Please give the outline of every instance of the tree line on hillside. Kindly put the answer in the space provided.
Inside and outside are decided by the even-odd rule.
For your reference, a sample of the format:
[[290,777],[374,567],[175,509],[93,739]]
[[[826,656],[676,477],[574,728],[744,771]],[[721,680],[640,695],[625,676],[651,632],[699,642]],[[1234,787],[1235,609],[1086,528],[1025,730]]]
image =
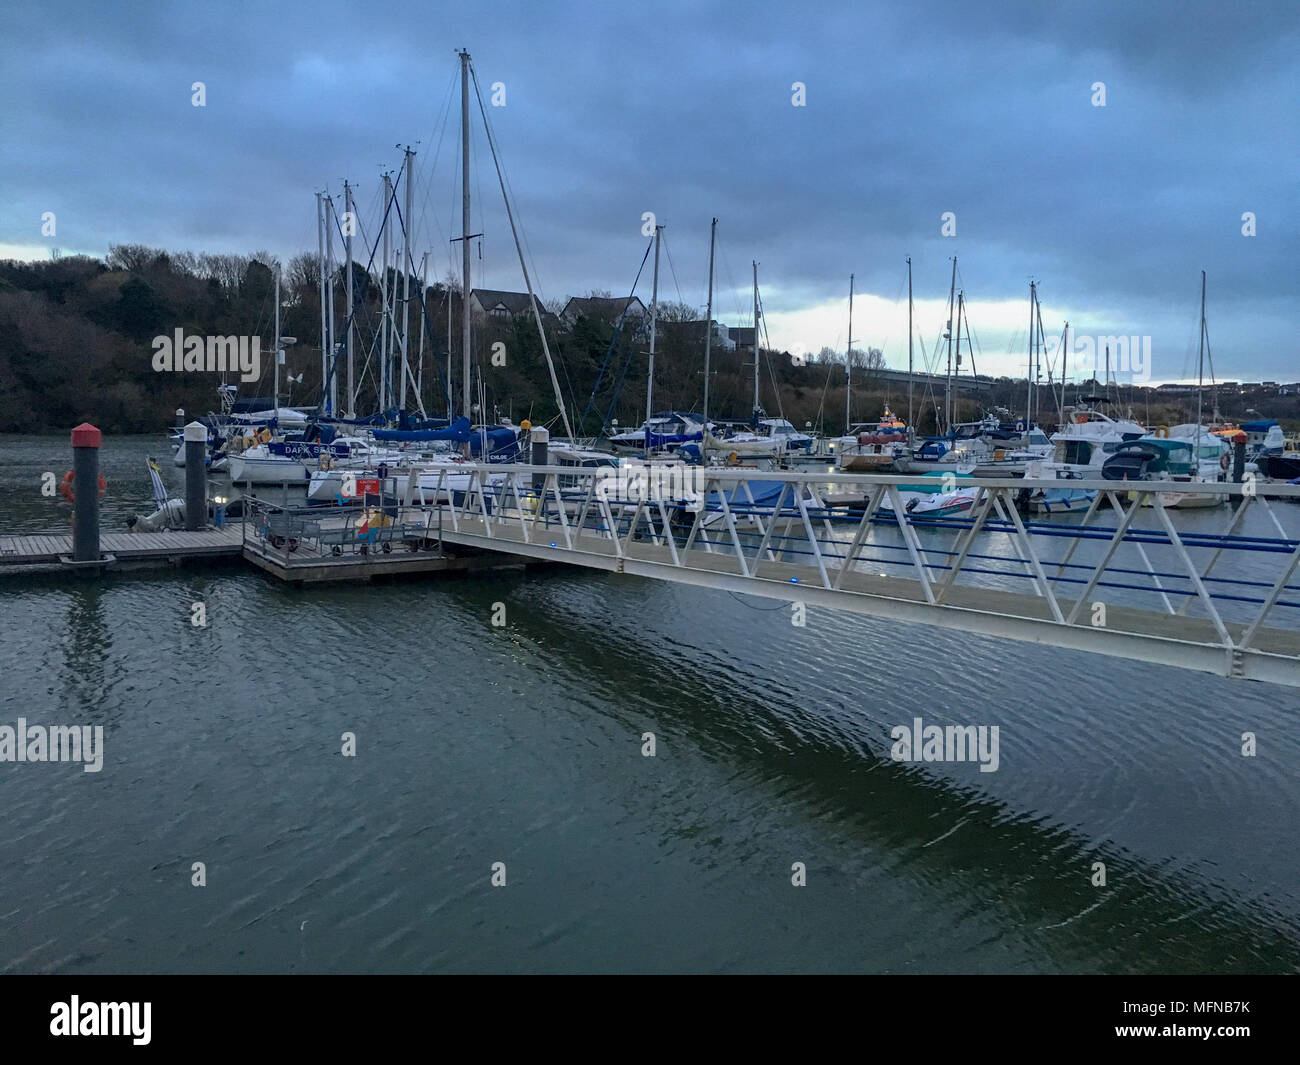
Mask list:
[[[271,396],[276,264],[266,251],[245,255],[172,252],[140,245],[116,245],[103,260],[77,255],[36,262],[0,261],[0,433],[59,431],[87,420],[114,434],[156,432],[172,424],[177,407],[196,415],[217,408],[218,373],[155,373],[151,341],[158,335],[262,337],[261,381],[239,385],[241,396]],[[547,303],[544,326],[571,422],[581,435],[594,435],[615,420],[623,427],[640,425],[646,410],[648,339],[644,330],[597,316],[562,320],[563,301]],[[551,423],[559,413],[532,313],[503,318],[476,316],[473,332],[475,418]],[[798,426],[834,433],[844,430],[845,356],[826,347],[807,359],[764,348],[760,362],[760,402],[770,416],[784,416]],[[422,289],[413,275],[409,313],[412,357],[424,326],[421,399],[430,416],[460,411],[461,292],[452,277]],[[297,337],[281,373],[281,403],[308,406],[318,403],[322,387],[320,277],[317,255],[305,252],[286,261],[281,272],[281,336]],[[658,310],[653,407],[700,410],[703,392],[703,310],[686,304],[661,303]],[[377,353],[384,283],[401,291],[404,278],[390,269],[386,278],[353,264],[359,414],[377,410]],[[715,344],[710,359],[710,416],[746,420],[752,413],[754,359],[748,346],[731,351]],[[854,350],[852,419],[875,420],[886,403],[906,414],[907,385],[882,380],[883,360],[878,349]],[[1025,383],[1002,379],[977,399],[961,393],[953,406],[956,420],[977,419],[989,406],[1023,409]],[[943,400],[916,388],[919,430],[930,430]],[[335,340],[345,337],[344,273],[341,267],[335,279]],[[1156,409],[1156,420],[1184,420],[1178,408]],[[1056,419],[1044,395],[1043,421]]]

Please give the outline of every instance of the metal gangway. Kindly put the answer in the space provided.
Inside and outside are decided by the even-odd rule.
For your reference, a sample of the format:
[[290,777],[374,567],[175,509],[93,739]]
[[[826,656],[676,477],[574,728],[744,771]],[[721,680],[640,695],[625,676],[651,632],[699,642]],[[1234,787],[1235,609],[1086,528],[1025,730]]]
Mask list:
[[[909,511],[910,490],[934,480],[916,476],[665,466],[602,467],[466,464],[439,473],[438,487],[419,501],[437,511],[436,526],[443,543],[954,629],[999,638],[1080,650],[1239,678],[1300,685],[1300,584],[1293,583],[1300,550],[1300,486],[1265,484],[1248,475],[1244,483],[983,478],[959,482],[971,498],[969,508],[956,513]],[[1020,503],[1061,487],[1095,495],[1082,509],[1047,515],[1022,514]]]

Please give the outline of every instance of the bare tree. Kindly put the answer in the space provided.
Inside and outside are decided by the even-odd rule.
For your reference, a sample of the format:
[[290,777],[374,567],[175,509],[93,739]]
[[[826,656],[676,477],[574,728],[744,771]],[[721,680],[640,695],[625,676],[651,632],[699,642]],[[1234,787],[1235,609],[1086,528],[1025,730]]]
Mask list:
[[680,302],[672,301],[661,301],[657,308],[657,316],[659,320],[669,322],[686,322],[702,320],[703,315],[700,309]]
[[319,286],[320,278],[319,262],[316,256],[310,253],[301,253],[291,258],[283,272],[283,284],[296,293],[304,290],[313,291]]
[[161,250],[138,244],[126,244],[122,245],[111,245],[105,262],[111,270],[123,270],[131,272],[139,272],[155,264],[165,253]]

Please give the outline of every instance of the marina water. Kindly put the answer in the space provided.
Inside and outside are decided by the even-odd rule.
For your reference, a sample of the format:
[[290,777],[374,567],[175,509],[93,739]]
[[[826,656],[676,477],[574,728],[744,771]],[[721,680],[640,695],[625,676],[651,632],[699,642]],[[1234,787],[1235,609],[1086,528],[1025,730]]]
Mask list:
[[[678,585],[555,567],[374,585],[291,588],[234,565],[77,580],[60,577],[0,581],[0,722],[103,726],[103,771],[65,764],[0,763],[0,972],[849,971],[894,972],[1294,972],[1300,965],[1300,740],[1292,690],[811,608],[800,628],[786,604]],[[67,437],[0,439],[0,530],[49,531],[67,524],[67,506],[39,495],[40,473],[67,468]],[[890,729],[924,724],[999,726],[999,768],[983,773],[976,762],[894,762]],[[166,454],[156,437],[105,439],[105,530],[151,508],[144,456]],[[1257,736],[1257,756],[1241,756],[1244,732]],[[205,603],[207,626],[191,625],[193,603]],[[356,757],[342,756],[343,734],[355,734]],[[194,863],[204,862],[206,886],[193,887]],[[493,863],[504,863],[505,886],[493,886]]]

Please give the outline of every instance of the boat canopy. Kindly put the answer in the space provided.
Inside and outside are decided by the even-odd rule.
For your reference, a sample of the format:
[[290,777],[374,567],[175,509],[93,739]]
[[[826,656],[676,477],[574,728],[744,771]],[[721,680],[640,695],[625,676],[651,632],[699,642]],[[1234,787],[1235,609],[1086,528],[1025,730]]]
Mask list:
[[1120,445],[1112,456],[1103,464],[1102,477],[1108,480],[1149,480],[1153,474],[1188,475],[1196,471],[1191,442],[1183,440],[1154,437],[1144,437]]
[[472,433],[470,419],[462,416],[454,421],[449,427],[440,429],[394,430],[377,429],[372,432],[374,439],[388,441],[442,441],[463,443],[470,441]]

